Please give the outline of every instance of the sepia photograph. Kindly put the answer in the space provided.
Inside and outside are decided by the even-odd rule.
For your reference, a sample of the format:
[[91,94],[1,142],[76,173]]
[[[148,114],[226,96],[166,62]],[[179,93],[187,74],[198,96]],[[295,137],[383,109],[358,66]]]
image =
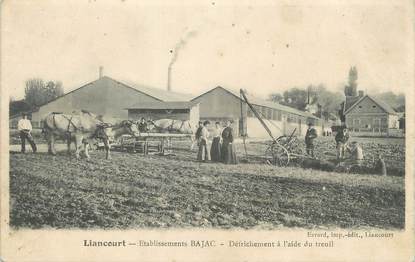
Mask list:
[[[257,4],[207,1],[194,1],[190,4],[143,1],[1,1],[1,86],[3,106],[1,131],[8,140],[2,140],[2,167],[7,166],[7,200],[2,194],[2,202],[7,202],[7,225],[15,234],[29,230],[167,230],[211,230],[249,232],[305,231],[309,238],[323,237],[331,230],[357,231],[357,238],[389,238],[408,229],[406,217],[408,194],[408,177],[406,148],[408,100],[413,93],[413,30],[412,11],[405,1],[374,3],[336,1],[313,4],[272,1]],[[85,238],[80,245],[87,247],[105,244],[91,238]],[[138,242],[137,246],[163,246],[155,240]],[[118,239],[105,245],[126,246],[125,240]],[[233,247],[249,245],[233,241],[226,245]],[[190,244],[209,247],[211,241]]]

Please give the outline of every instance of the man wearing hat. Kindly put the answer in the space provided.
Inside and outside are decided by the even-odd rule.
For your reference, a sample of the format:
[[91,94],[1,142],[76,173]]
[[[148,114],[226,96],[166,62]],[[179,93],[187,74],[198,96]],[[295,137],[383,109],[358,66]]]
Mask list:
[[[196,141],[200,141],[201,134],[203,127],[203,122],[201,121],[199,121],[197,131],[196,129],[195,137]],[[199,144],[199,142],[198,142],[198,146]]]
[[37,148],[35,143],[31,134],[32,128],[32,127],[31,123],[29,119],[27,119],[27,114],[25,113],[22,114],[22,119],[19,120],[17,125],[19,133],[21,140],[21,152],[24,153],[25,153],[25,140],[27,139],[29,142],[34,153],[37,151]]
[[314,127],[312,122],[309,122],[308,124],[308,128],[305,137],[306,151],[309,156],[314,157],[314,146],[313,142],[316,137],[317,137],[317,133]]
[[346,126],[342,126],[340,130],[337,133],[335,137],[337,153],[337,160],[343,160],[345,155],[346,146],[348,142],[349,138],[348,130]]
[[138,125],[139,132],[148,132],[148,128],[147,123],[144,117],[142,117],[139,124]]

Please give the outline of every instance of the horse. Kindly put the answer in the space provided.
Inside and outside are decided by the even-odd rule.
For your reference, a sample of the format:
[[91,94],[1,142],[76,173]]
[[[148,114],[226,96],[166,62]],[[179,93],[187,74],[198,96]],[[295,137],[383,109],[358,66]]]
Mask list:
[[88,151],[89,141],[93,139],[101,139],[103,140],[106,152],[106,159],[111,159],[110,152],[110,145],[109,141],[112,137],[116,138],[124,134],[130,134],[134,135],[138,134],[138,129],[136,124],[129,120],[125,120],[113,125],[101,121],[97,115],[86,111],[81,111],[80,113],[76,114],[48,113],[43,119],[43,132],[48,142],[48,153],[55,155],[56,153],[54,146],[55,140],[55,136],[67,136],[68,154],[70,151],[70,145],[71,141],[74,141],[76,150],[75,152],[76,158],[80,157],[81,146],[84,145],[84,151],[87,158],[90,158]]
[[[195,138],[196,126],[192,125],[192,123],[188,120],[163,119],[159,119],[157,120],[148,120],[147,123],[147,127],[149,131],[149,133],[172,133],[185,134],[189,134],[192,143],[190,149],[192,150],[195,144]],[[169,138],[169,143],[171,142]]]

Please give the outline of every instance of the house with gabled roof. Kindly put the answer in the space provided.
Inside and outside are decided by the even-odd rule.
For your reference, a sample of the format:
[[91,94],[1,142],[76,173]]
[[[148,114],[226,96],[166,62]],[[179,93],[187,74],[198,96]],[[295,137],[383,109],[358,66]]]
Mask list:
[[345,117],[345,121],[346,125],[351,132],[356,135],[369,136],[388,136],[390,135],[399,129],[399,116],[390,105],[381,100],[369,95],[364,95],[363,91],[359,91],[359,95],[351,98],[346,97],[346,101],[342,104],[343,108],[343,113]]

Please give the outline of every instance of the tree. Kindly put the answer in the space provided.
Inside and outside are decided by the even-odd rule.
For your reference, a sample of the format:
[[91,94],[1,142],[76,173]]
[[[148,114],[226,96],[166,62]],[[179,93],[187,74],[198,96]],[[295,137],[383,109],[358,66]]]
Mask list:
[[396,112],[405,112],[405,104],[404,104],[402,105],[401,105],[397,107],[394,108]]
[[38,78],[34,78],[26,81],[25,94],[25,102],[32,107],[36,107],[46,103],[59,96],[63,95],[64,91],[63,90],[62,83],[59,81],[49,81],[45,84],[43,80]]
[[283,94],[284,100],[284,104],[289,105],[300,110],[304,110],[307,104],[307,101],[308,95],[306,90],[294,87],[294,88],[284,92]]
[[277,93],[273,93],[269,95],[269,99],[267,100],[269,100],[276,103],[280,103],[284,102],[284,98],[281,94]]
[[355,66],[354,66],[350,68],[349,72],[348,81],[348,85],[345,86],[344,91],[345,95],[348,96],[357,96],[357,84],[358,74],[357,70]]
[[340,91],[336,91],[332,92],[327,89],[323,83],[318,85],[310,85],[303,89],[295,87],[290,89],[286,91],[282,95],[278,93],[273,93],[269,96],[269,100],[275,102],[285,105],[293,107],[300,110],[305,110],[308,103],[321,106],[321,115],[325,116],[329,116],[330,113],[337,114],[337,112],[339,105],[343,100],[343,96]]
[[386,92],[378,93],[373,94],[374,97],[390,105],[390,106],[394,108],[398,108],[403,106],[404,109],[405,105],[405,95],[403,94],[396,94],[390,91]]
[[22,99],[23,100],[14,101],[10,101],[9,104],[9,116],[13,116],[20,113],[25,112],[32,110],[32,107],[28,104]]
[[45,86],[43,80],[38,78],[34,78],[26,81],[25,86],[26,84],[25,91],[25,102],[32,106],[37,106],[42,104],[46,102],[46,99],[44,95],[44,90]]
[[62,84],[60,81],[52,82],[54,81],[49,81],[46,85],[46,96],[48,101],[49,101],[64,94],[62,86]]
[[322,107],[322,111],[336,114],[339,106],[340,104],[344,99],[343,100],[343,95],[339,92],[334,92],[327,90],[327,88],[322,84],[321,84],[314,88],[316,99],[316,100]]

